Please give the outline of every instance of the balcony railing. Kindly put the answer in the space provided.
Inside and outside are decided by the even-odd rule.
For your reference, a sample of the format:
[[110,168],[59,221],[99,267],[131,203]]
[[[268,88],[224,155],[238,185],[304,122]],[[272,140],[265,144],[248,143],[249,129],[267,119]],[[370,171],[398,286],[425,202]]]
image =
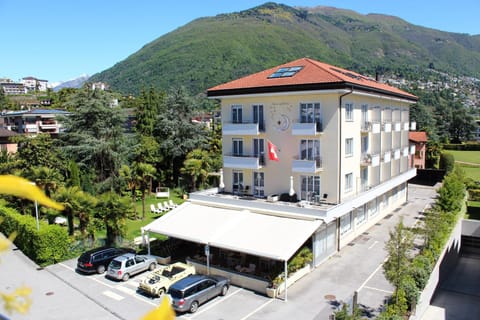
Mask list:
[[224,135],[257,135],[261,132],[265,131],[265,121],[255,122],[250,122],[244,121],[242,122],[224,122],[222,129]]
[[323,123],[321,122],[306,123],[304,122],[294,122],[292,125],[292,135],[315,135],[323,132]]
[[292,162],[292,170],[293,172],[302,173],[315,173],[319,171],[323,170],[322,159],[321,157],[315,157],[308,159],[302,159],[299,157],[295,157],[293,161]]
[[375,153],[363,153],[361,157],[361,165],[364,166],[374,166],[372,167],[378,166],[380,162],[380,158],[379,154]]
[[265,165],[265,155],[241,154],[235,154],[231,153],[233,154],[228,154],[223,156],[224,167],[228,168],[249,169],[259,169]]

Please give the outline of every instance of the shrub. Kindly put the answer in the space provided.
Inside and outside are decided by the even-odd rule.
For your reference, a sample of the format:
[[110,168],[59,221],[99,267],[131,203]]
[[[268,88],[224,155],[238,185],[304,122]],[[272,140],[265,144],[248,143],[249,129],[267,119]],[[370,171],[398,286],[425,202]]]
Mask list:
[[68,256],[69,250],[69,238],[66,229],[56,225],[49,225],[40,221],[40,230],[37,230],[35,218],[26,215],[22,215],[13,209],[0,205],[0,216],[4,216],[4,220],[0,227],[0,231],[6,234],[16,233],[16,237],[14,241],[15,245],[27,256],[38,264],[44,266],[64,260]]
[[450,173],[454,168],[455,163],[455,159],[453,155],[454,154],[446,153],[442,153],[440,157],[439,167],[440,169],[444,169],[446,172],[446,174]]

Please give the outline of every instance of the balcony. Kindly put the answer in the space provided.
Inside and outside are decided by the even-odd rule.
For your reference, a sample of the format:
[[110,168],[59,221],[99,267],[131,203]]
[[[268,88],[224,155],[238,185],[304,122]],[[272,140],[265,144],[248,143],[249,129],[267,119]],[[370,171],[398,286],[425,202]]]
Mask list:
[[401,130],[401,123],[399,122],[395,122],[394,125],[394,131],[396,132],[400,132]]
[[383,128],[384,132],[391,132],[392,130],[392,123],[389,121],[385,121],[383,124]]
[[416,122],[411,122],[410,125],[410,129],[411,131],[415,131],[416,129]]
[[396,161],[397,160],[400,158],[401,153],[400,149],[396,149],[395,151],[394,149],[393,156]]
[[228,122],[223,123],[222,132],[223,130],[223,135],[239,135],[243,136],[247,135],[251,135],[255,136],[260,134],[259,133],[265,131],[265,125],[264,121],[258,123],[250,122],[246,122],[244,121],[240,123],[238,122]]
[[404,147],[402,152],[402,156],[407,157],[409,154],[409,149],[408,147]]
[[411,155],[415,154],[416,150],[416,146],[414,145],[410,145],[410,153]]
[[403,129],[404,131],[408,131],[410,126],[411,125],[407,122],[406,121],[403,125]]
[[264,155],[259,156],[243,154],[233,154],[229,155],[223,155],[224,168],[245,169],[258,169],[262,168],[265,164],[265,159]]
[[380,122],[377,121],[373,121],[369,124],[371,124],[371,133],[376,134],[380,133],[381,129],[381,127]]
[[361,159],[361,165],[364,166],[370,166],[374,167],[378,166],[380,162],[380,158],[379,154],[377,154],[363,153]]
[[292,125],[292,135],[311,136],[313,136],[319,134],[323,132],[323,122],[309,123],[294,122]]
[[25,133],[36,133],[38,132],[38,128],[37,124],[26,124],[25,123],[24,128]]
[[297,158],[292,161],[292,172],[301,173],[316,173],[323,170],[322,161],[321,157],[316,157],[312,159],[299,159]]
[[391,161],[391,157],[392,153],[391,151],[388,151],[384,153],[382,159],[384,163],[389,163]]

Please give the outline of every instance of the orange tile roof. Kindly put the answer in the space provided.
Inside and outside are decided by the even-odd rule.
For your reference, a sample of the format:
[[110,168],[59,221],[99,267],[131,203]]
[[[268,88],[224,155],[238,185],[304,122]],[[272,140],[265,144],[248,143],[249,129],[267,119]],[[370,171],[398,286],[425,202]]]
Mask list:
[[[417,97],[404,91],[386,84],[378,82],[373,79],[354,72],[324,63],[308,58],[302,58],[284,64],[213,87],[207,90],[207,94],[212,97],[217,96],[240,94],[259,93],[285,91],[335,89],[349,88],[353,86],[356,90],[371,91],[400,97],[417,102]],[[299,66],[304,67],[293,76],[287,77],[269,78],[272,74],[280,68],[291,67]]]
[[427,142],[427,136],[426,132],[420,131],[416,132],[409,132],[409,140],[411,140],[417,142]]

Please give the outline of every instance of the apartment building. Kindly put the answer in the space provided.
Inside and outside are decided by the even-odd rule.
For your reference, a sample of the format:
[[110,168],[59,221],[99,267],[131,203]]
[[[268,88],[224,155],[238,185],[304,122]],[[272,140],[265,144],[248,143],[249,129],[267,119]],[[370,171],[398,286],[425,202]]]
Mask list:
[[3,127],[16,133],[35,135],[41,133],[59,134],[62,130],[62,124],[58,121],[57,116],[65,116],[71,113],[63,110],[47,109],[31,109],[33,110],[11,111],[1,113],[0,117],[3,123]]
[[409,155],[415,153],[415,146],[409,146],[409,107],[417,101],[416,96],[357,73],[307,58],[303,58],[208,89],[208,97],[221,100],[223,140],[223,167],[219,188],[192,193],[188,202],[149,225],[142,231],[164,234],[218,248],[217,254],[226,256],[225,250],[233,250],[251,256],[259,256],[258,265],[268,266],[268,260],[277,260],[286,263],[305,242],[313,249],[313,266],[319,264],[394,210],[407,200],[407,181],[417,174],[409,162]]
[[48,81],[46,80],[37,79],[37,78],[29,76],[30,77],[23,77],[21,81],[27,91],[31,92],[38,91],[45,92],[47,91]]

